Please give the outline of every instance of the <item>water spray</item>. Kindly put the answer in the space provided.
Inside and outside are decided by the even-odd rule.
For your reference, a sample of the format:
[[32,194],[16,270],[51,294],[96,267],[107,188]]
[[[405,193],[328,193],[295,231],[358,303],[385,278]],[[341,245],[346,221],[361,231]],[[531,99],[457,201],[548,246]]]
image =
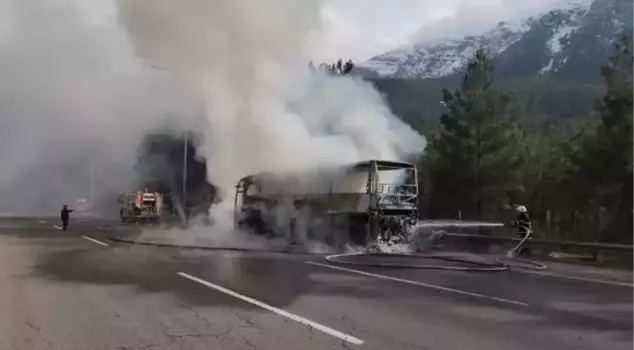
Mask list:
[[419,228],[446,228],[451,227],[468,228],[479,227],[496,228],[500,228],[505,226],[505,224],[501,222],[499,223],[484,222],[476,221],[465,221],[457,220],[453,221],[449,220],[438,220],[436,221],[427,221],[419,222],[418,225]]

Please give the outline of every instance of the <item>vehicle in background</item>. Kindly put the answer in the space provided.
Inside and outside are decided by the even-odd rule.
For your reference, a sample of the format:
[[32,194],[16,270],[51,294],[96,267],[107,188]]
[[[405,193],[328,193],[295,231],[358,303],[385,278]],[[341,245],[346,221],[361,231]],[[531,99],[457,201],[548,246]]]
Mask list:
[[76,201],[74,210],[77,212],[85,212],[89,210],[90,208],[89,201],[85,198],[77,198]]
[[156,222],[160,220],[164,211],[164,198],[162,194],[158,192],[150,192],[146,191],[127,192],[121,195],[119,199],[120,207],[120,217],[122,222],[134,222],[151,221]]

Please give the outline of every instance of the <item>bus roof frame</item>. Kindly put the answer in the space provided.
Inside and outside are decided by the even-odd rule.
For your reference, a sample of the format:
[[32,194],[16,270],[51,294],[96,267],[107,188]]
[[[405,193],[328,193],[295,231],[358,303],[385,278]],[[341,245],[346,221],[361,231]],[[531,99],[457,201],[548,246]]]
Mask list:
[[[398,161],[378,160],[368,160],[341,166],[340,168],[347,172],[348,171],[366,171],[370,169],[374,164],[379,168],[390,168],[394,169],[411,168],[415,168],[416,164],[409,162]],[[245,176],[238,181],[240,182],[251,182],[257,178],[269,175],[272,176],[280,175],[282,176],[287,175],[291,175],[292,172],[288,174],[280,173],[279,174],[271,172],[263,172]],[[331,167],[334,169],[339,168],[336,166]]]

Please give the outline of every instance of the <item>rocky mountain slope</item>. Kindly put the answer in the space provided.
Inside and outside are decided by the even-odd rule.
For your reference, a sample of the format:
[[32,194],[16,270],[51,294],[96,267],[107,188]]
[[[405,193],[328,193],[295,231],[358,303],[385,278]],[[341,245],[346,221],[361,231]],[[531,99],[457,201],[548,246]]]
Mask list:
[[459,40],[441,40],[417,44],[377,56],[359,65],[365,76],[374,77],[411,79],[447,77],[462,72],[470,58],[480,46],[487,48],[495,58],[497,73],[510,77],[552,76],[578,80],[598,79],[598,67],[605,62],[612,51],[614,42],[623,34],[631,34],[633,25],[633,0],[573,0],[565,6],[553,9],[542,14],[511,23],[502,21],[494,28],[480,35],[466,37]]

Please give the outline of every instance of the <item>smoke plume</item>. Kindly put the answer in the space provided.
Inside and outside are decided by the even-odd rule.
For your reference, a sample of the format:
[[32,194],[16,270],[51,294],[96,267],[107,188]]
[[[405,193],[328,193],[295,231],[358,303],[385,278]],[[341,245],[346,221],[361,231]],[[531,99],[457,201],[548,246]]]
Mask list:
[[150,68],[135,56],[126,34],[118,25],[114,4],[109,0],[61,0],[57,1],[33,0],[0,0],[0,149],[0,211],[21,214],[56,213],[65,202],[73,207],[75,198],[88,198],[93,192],[95,201],[109,204],[111,210],[116,208],[116,194],[126,190],[135,176],[133,168],[136,149],[143,133],[170,115],[188,116],[189,98],[170,76],[168,80],[163,73]]
[[119,0],[119,11],[137,54],[148,62],[165,68],[199,88],[206,108],[206,125],[202,126],[205,138],[199,152],[206,158],[210,180],[226,195],[243,175],[264,171],[281,172],[308,170],[320,165],[335,165],[373,158],[400,159],[422,152],[425,140],[392,114],[374,87],[357,79],[310,74],[308,63],[319,42],[322,2],[313,0],[300,1],[290,0],[250,1],[224,0],[209,1],[201,0]]
[[[373,86],[353,78],[312,75],[306,67],[314,52],[322,52],[326,43],[321,40],[322,2],[313,0],[214,0],[57,0],[0,0],[0,141],[2,151],[0,173],[0,211],[40,212],[58,210],[62,203],[94,193],[97,200],[111,201],[111,196],[126,190],[133,180],[136,151],[144,135],[166,120],[177,129],[193,129],[204,136],[196,152],[206,159],[209,179],[227,195],[239,178],[251,172],[309,170],[318,165],[334,165],[372,158],[402,159],[423,151],[424,139],[392,114]],[[205,118],[197,118],[204,107]]]

